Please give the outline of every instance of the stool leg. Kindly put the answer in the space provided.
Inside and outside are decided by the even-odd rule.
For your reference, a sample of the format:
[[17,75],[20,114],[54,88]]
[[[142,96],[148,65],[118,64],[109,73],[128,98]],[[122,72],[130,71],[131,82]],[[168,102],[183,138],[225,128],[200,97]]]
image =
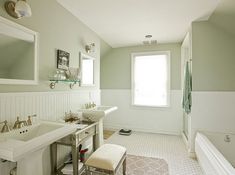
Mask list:
[[88,166],[86,166],[86,175],[93,175],[93,172],[90,171],[90,167]]
[[126,175],[126,156],[123,162],[123,175]]

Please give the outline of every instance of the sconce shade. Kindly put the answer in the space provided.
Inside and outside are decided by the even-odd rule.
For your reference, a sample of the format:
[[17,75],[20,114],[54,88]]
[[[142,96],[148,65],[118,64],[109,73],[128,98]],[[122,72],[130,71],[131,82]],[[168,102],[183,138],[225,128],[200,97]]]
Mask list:
[[29,5],[26,1],[20,0],[16,2],[15,7],[15,11],[18,15],[19,13],[19,16],[24,17],[29,17],[33,14],[32,13],[31,9]]
[[30,17],[32,14],[31,8],[30,7],[25,0],[19,0],[16,2],[10,0],[5,2],[5,9],[9,15],[17,19],[23,17]]
[[87,53],[90,53],[95,51],[95,43],[91,43],[91,44],[85,46],[85,49]]

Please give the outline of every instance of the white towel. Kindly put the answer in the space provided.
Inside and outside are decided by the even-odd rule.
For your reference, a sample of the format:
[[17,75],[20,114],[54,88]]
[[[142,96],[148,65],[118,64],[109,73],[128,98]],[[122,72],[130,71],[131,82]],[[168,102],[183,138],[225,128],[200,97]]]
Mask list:
[[[68,175],[73,175],[73,165],[71,164],[67,164],[61,171],[63,174]],[[79,170],[83,167],[83,163],[79,162],[79,165],[78,170]]]

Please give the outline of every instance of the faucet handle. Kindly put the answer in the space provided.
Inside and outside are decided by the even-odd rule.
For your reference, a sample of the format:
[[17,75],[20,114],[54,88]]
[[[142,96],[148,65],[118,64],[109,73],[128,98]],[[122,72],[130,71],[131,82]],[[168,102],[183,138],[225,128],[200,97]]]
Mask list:
[[28,116],[27,125],[32,125],[32,117],[37,117],[37,115],[35,113],[34,115]]
[[96,105],[94,101],[93,100],[92,105],[93,108],[97,106]]
[[4,122],[0,122],[0,124],[4,124],[2,128],[1,133],[9,132],[10,130],[10,128],[6,119]]
[[14,124],[13,129],[15,129],[19,128],[20,122],[19,116],[17,116],[17,119]]

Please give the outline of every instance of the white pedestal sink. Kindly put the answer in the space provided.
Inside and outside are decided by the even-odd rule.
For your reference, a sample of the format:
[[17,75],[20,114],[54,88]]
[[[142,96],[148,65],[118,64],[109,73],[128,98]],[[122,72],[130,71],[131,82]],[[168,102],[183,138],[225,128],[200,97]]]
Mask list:
[[99,138],[97,142],[98,142],[97,145],[102,145],[103,143],[103,118],[107,116],[109,114],[117,110],[119,108],[115,106],[95,106],[97,107],[86,109],[79,109],[79,111],[83,113],[83,117],[86,118],[88,118],[93,121],[98,121],[99,123]]
[[37,124],[30,126],[25,127],[5,133],[0,134],[0,158],[13,162],[17,162],[17,175],[43,175],[42,156],[43,152],[47,146],[59,139],[60,139],[76,131],[77,126],[74,124],[64,124],[53,122],[42,121]]
[[94,121],[98,121],[102,118],[103,118],[112,112],[118,109],[116,106],[95,106],[97,107],[86,109],[79,109],[80,112],[82,112],[84,117],[88,117],[92,120]]

